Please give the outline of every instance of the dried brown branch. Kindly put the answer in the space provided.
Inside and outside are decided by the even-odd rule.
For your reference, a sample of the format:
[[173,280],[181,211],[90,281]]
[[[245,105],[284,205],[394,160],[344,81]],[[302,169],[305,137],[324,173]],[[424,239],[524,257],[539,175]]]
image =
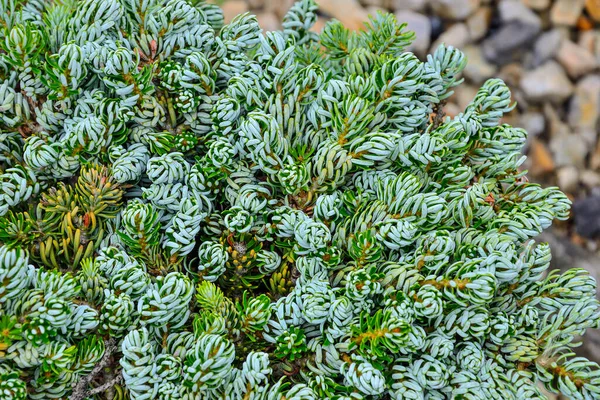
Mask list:
[[117,376],[100,386],[95,388],[90,391],[89,390],[88,396],[92,396],[106,391],[111,388],[117,384],[121,384],[123,382],[123,378],[122,374],[119,373]]
[[447,101],[443,100],[442,101],[434,106],[434,112],[430,115],[430,120],[433,126],[432,125],[432,130],[434,130],[438,128],[443,122],[445,116],[444,107]]
[[69,399],[72,400],[82,400],[94,394],[100,393],[120,382],[121,374],[118,374],[117,377],[102,385],[94,389],[89,390],[89,385],[102,371],[106,367],[110,364],[111,358],[118,348],[114,338],[110,338],[104,342],[105,344],[105,351],[103,356],[99,363],[97,364],[89,374],[81,378],[78,382],[74,383],[72,393]]

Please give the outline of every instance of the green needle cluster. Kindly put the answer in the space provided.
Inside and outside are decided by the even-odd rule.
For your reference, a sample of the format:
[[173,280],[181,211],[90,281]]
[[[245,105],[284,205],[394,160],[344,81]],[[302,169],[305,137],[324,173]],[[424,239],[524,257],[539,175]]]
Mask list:
[[573,399],[600,399],[600,367],[573,352],[587,328],[600,328],[600,311],[594,279],[584,270],[549,271],[550,248],[532,240],[555,221],[567,219],[571,202],[555,187],[544,188],[527,180],[522,152],[527,133],[499,121],[513,108],[507,86],[499,79],[486,81],[468,107],[453,119],[443,115],[443,107],[467,62],[460,50],[442,45],[423,62],[405,49],[415,36],[391,14],[373,15],[362,32],[350,32],[334,19],[318,34],[310,30],[317,17],[315,0],[299,0],[284,18],[282,31],[263,33],[254,16],[244,13],[225,26],[220,8],[201,0],[0,0],[0,399],[331,400],[545,399],[538,386]]

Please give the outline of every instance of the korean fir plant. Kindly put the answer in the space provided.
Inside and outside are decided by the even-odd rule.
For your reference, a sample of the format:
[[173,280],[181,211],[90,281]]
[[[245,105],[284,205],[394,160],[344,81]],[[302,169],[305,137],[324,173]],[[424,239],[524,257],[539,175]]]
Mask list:
[[599,326],[600,312],[594,279],[584,270],[549,271],[550,247],[532,240],[555,220],[568,218],[570,202],[557,188],[544,188],[527,181],[521,153],[527,132],[499,122],[513,108],[507,86],[498,79],[487,80],[465,111],[453,118],[443,116],[443,106],[467,61],[458,49],[441,46],[423,62],[405,50],[415,36],[391,15],[375,14],[362,32],[350,32],[337,21],[329,22],[319,35],[312,30],[317,8],[313,0],[298,1],[284,18],[282,31],[262,32],[255,17],[244,13],[225,26],[220,8],[199,0],[0,0],[0,399],[251,399],[255,400],[352,399],[544,399],[538,385],[573,399],[600,399],[600,367],[573,352],[585,330]]

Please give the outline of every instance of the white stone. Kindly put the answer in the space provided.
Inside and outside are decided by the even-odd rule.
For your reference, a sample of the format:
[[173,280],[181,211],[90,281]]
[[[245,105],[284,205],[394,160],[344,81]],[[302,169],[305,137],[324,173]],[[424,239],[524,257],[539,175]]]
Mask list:
[[430,53],[436,50],[439,45],[443,43],[448,46],[453,46],[456,48],[462,48],[469,44],[470,40],[469,32],[466,24],[462,23],[456,23],[453,25],[440,35],[431,48]]
[[551,0],[521,0],[521,2],[531,9],[538,11],[542,11],[548,8],[549,8],[550,4],[551,4]]
[[555,103],[560,103],[568,98],[573,92],[573,86],[563,69],[559,64],[553,61],[550,61],[535,69],[526,72],[521,79],[520,86],[528,100],[536,102],[544,102],[549,101]]
[[264,31],[273,31],[281,29],[281,23],[279,19],[275,14],[268,12],[264,12],[256,14],[256,16],[260,26]]
[[585,160],[590,150],[590,147],[581,136],[575,133],[560,133],[551,138],[549,146],[553,154],[553,157],[556,167],[567,166],[573,166],[580,169],[585,167]]
[[536,65],[540,65],[553,57],[558,51],[562,43],[563,38],[563,34],[559,30],[555,29],[546,32],[540,35],[536,41],[534,47],[534,61]]
[[492,16],[492,11],[490,7],[482,6],[470,16],[468,18],[466,22],[469,32],[472,41],[477,41],[483,38],[488,32]]
[[580,174],[580,179],[583,184],[587,187],[589,188],[600,187],[600,174],[594,171],[590,170],[583,170]]
[[447,19],[456,20],[464,20],[476,10],[480,5],[480,0],[431,0],[430,4],[435,14]]
[[563,191],[570,192],[574,192],[577,188],[579,181],[579,173],[578,169],[574,166],[564,166],[566,167],[559,168],[557,172],[557,176],[558,184],[559,188]]
[[400,11],[395,14],[399,23],[407,23],[408,29],[415,32],[415,39],[406,50],[414,52],[417,56],[421,57],[425,56],[429,48],[431,36],[431,24],[429,19],[427,16],[411,11],[405,10],[407,11]]
[[598,64],[596,59],[593,54],[583,47],[576,44],[569,40],[563,40],[560,48],[556,54],[556,58],[565,69],[568,75],[572,78],[578,78],[590,72],[596,68]]
[[516,21],[520,21],[526,25],[532,26],[541,27],[541,20],[538,15],[518,0],[502,0],[498,6],[498,11],[501,19],[504,23]]
[[565,25],[572,26],[576,25],[577,21],[583,10],[585,4],[585,0],[556,0],[553,5],[551,9],[550,16],[551,22],[555,25]]
[[546,125],[544,115],[539,112],[527,112],[519,116],[519,126],[526,130],[528,132],[528,136],[531,137],[538,136],[543,133]]
[[424,11],[426,4],[426,0],[389,0],[388,4],[388,8],[389,8],[393,11],[409,10],[412,11]]
[[496,74],[497,70],[496,66],[490,63],[484,58],[480,47],[478,46],[469,45],[463,48],[463,52],[467,58],[467,64],[463,72],[466,78],[471,82],[475,84],[480,85],[488,79]]

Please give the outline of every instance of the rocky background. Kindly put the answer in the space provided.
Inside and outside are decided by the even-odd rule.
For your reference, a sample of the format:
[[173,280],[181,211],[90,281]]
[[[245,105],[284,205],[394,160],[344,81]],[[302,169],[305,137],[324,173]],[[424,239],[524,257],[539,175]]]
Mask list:
[[[571,221],[560,224],[542,236],[541,240],[550,242],[554,249],[554,267],[559,268],[583,267],[600,276],[600,0],[317,0],[321,14],[314,30],[319,31],[329,19],[336,18],[352,29],[360,29],[369,14],[382,10],[395,13],[399,21],[408,23],[408,28],[416,32],[416,40],[409,49],[422,59],[442,42],[462,49],[468,57],[468,64],[464,72],[465,83],[457,88],[445,108],[446,115],[455,115],[465,108],[483,82],[490,77],[501,77],[510,87],[517,106],[504,122],[525,128],[529,133],[527,170],[531,179],[546,185],[558,185],[574,202]],[[241,12],[250,11],[256,15],[262,27],[267,30],[279,29],[282,18],[295,0],[221,0],[228,21]],[[589,332],[584,351],[600,362],[600,332]]]

